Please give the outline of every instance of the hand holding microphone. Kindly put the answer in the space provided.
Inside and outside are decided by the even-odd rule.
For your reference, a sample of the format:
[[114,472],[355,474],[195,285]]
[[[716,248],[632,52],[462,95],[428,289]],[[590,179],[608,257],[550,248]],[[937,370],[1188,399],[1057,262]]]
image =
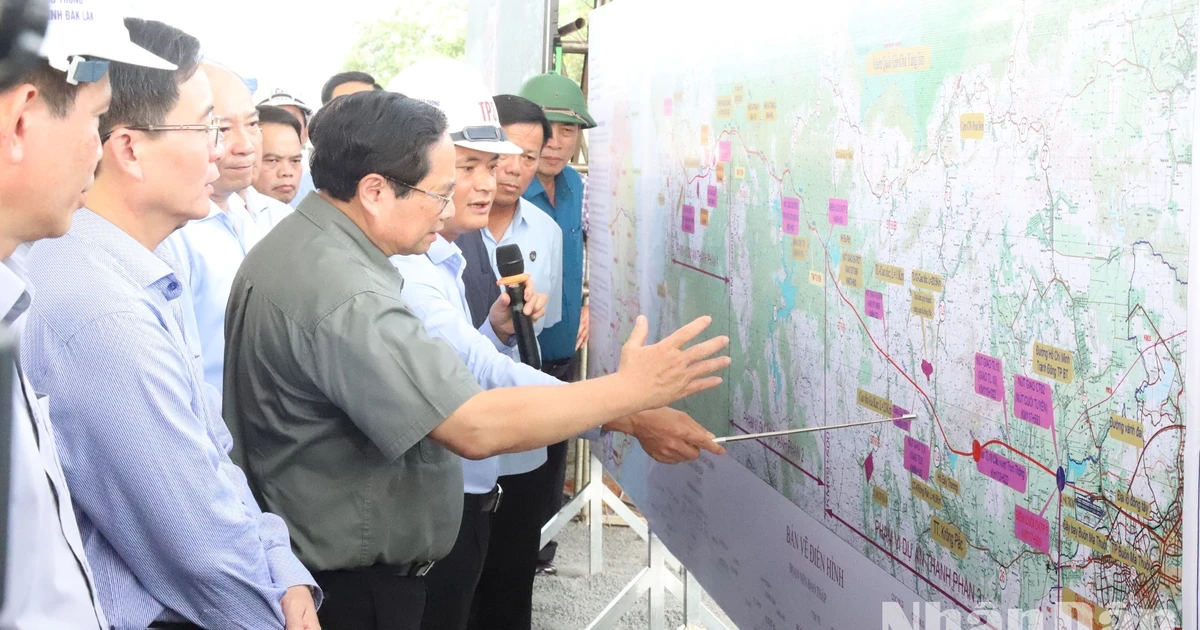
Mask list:
[[521,362],[537,369],[541,369],[541,358],[536,336],[533,329],[533,322],[544,313],[547,296],[534,293],[532,280],[524,271],[523,256],[519,246],[515,244],[499,246],[495,253],[497,268],[501,277],[498,283],[505,291],[493,307],[493,315],[497,315],[496,308],[505,306],[502,302],[507,301],[511,315],[508,322],[492,319],[493,328],[499,333],[506,332],[504,324],[511,323],[517,342]]

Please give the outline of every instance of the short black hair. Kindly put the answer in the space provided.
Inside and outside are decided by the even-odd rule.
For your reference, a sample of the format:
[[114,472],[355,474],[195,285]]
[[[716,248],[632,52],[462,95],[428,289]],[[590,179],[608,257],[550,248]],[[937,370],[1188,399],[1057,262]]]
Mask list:
[[100,131],[102,138],[119,125],[160,125],[176,105],[180,96],[179,86],[190,79],[199,69],[202,58],[201,47],[198,39],[162,22],[127,17],[124,22],[133,43],[176,65],[178,70],[172,71],[115,62],[110,64],[109,71],[112,88],[112,101],[108,112],[100,119]]
[[30,84],[37,88],[39,96],[47,105],[54,117],[59,118],[64,118],[70,114],[82,84],[73,85],[67,82],[67,74],[52,67],[46,59],[40,58],[20,76],[15,76],[0,87],[0,91],[7,91],[12,88],[22,85]]
[[430,150],[447,132],[447,122],[443,113],[432,105],[393,92],[372,91],[357,93],[336,99],[321,109],[314,117],[310,129],[312,143],[311,172],[315,187],[342,201],[349,201],[355,197],[360,181],[369,174],[378,174],[393,179],[392,186],[398,197],[406,197],[412,190],[394,183],[399,182],[415,185],[426,177],[431,169]]
[[504,94],[495,96],[494,100],[501,126],[526,123],[540,125],[543,131],[543,147],[549,142],[553,134],[553,128],[539,105],[525,98],[514,95]]
[[257,109],[259,116],[259,121],[260,125],[269,124],[275,124],[287,126],[293,129],[296,133],[298,138],[302,137],[302,128],[299,120],[292,114],[286,110],[276,106],[266,105],[257,105]]
[[336,88],[347,83],[363,83],[368,85],[372,85],[374,90],[383,90],[382,86],[378,84],[373,76],[367,73],[358,71],[349,71],[333,75],[324,85],[321,92],[321,97],[322,105],[327,105],[333,98],[333,93]]

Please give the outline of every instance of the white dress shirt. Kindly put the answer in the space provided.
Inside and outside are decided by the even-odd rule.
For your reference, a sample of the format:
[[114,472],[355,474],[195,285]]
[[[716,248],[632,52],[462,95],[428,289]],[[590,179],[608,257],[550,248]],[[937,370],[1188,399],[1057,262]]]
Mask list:
[[246,196],[245,204],[252,220],[258,229],[260,239],[284,218],[293,212],[294,208],[258,191],[252,186],[245,191]]
[[[511,347],[500,342],[489,322],[485,321],[478,329],[472,326],[470,313],[461,276],[465,261],[459,248],[439,235],[425,255],[393,256],[390,260],[400,273],[404,281],[401,297],[422,321],[428,334],[446,341],[455,349],[479,384],[485,389],[512,386],[561,384],[559,380],[511,359]],[[464,491],[469,494],[482,494],[491,491],[500,473],[498,457],[478,461],[464,460]],[[546,461],[543,448],[542,461]]]
[[164,243],[179,263],[184,282],[191,292],[191,301],[200,338],[205,380],[219,392],[223,391],[224,331],[226,306],[236,272],[250,249],[266,233],[238,194],[229,196],[226,212],[210,201],[210,214],[202,219],[192,221],[172,234]]
[[[516,243],[520,248],[524,259],[524,269],[533,279],[536,292],[549,296],[545,316],[534,324],[535,333],[540,334],[544,327],[552,327],[561,320],[563,297],[562,282],[562,230],[550,216],[531,202],[522,198],[518,204],[510,224],[499,240],[495,239],[488,227],[481,230],[493,270],[499,279],[501,275],[496,264],[495,250],[500,246]],[[527,473],[539,467],[547,458],[545,447],[528,451],[499,455],[501,476]],[[519,356],[514,353],[514,359],[519,361]]]
[[[13,415],[7,556],[4,605],[0,612],[0,630],[18,630],[109,628],[101,608],[75,516],[70,492],[64,478],[48,413],[48,397],[33,394],[36,390],[26,379],[13,379]],[[0,314],[11,331],[19,336],[32,298],[19,261],[15,257],[0,263]]]

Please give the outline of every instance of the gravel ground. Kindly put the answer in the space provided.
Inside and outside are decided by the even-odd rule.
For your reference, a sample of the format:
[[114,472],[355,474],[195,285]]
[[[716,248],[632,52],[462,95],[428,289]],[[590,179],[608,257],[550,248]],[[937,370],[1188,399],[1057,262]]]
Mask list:
[[[557,538],[559,544],[556,561],[559,572],[557,576],[540,576],[536,579],[533,600],[533,630],[581,630],[590,623],[646,563],[647,546],[630,528],[613,526],[604,527],[604,571],[594,576],[588,576],[588,532],[585,522],[575,521],[567,525]],[[648,627],[647,611],[648,599],[644,596],[636,606],[622,618],[616,628],[620,630],[643,630]],[[666,601],[668,628],[679,628],[682,624],[682,603],[667,594]],[[737,629],[706,594],[704,602],[730,630]]]

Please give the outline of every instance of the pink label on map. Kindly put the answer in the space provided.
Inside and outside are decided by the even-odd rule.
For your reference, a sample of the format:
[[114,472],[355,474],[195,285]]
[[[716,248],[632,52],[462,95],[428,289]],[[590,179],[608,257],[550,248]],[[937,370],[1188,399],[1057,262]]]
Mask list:
[[831,225],[844,226],[848,225],[848,200],[832,198],[829,201],[828,215],[829,221]]
[[975,392],[980,395],[999,402],[1003,402],[1005,394],[1003,382],[1002,363],[999,359],[980,353],[975,354]]
[[708,206],[715,208],[718,202],[718,188],[714,185],[710,185],[707,189],[707,196]]
[[924,443],[905,435],[904,442],[904,468],[911,473],[920,477],[924,480],[928,480],[930,464],[930,447]]
[[883,319],[883,298],[882,293],[870,290],[865,290],[865,309],[867,316],[881,320]]
[[800,204],[799,199],[790,197],[783,197],[781,202],[782,212],[782,226],[785,233],[792,235],[798,235],[800,227]]
[[1014,525],[1016,538],[1028,544],[1043,553],[1049,553],[1049,525],[1048,521],[1035,513],[1020,506],[1015,506],[1015,521]]
[[691,234],[695,234],[695,223],[696,215],[694,206],[688,205],[684,205],[682,208],[682,228],[684,232]]
[[[899,420],[897,421],[893,421],[893,424],[905,431],[910,431],[911,427],[911,420]],[[898,406],[893,405],[892,417],[898,417],[906,415],[910,412]]]
[[1020,375],[1014,375],[1014,414],[1019,418],[1046,429],[1051,429],[1053,422],[1053,410],[1051,396],[1051,389],[1048,384]]
[[718,146],[719,156],[719,161],[723,162],[727,162],[731,161],[731,141],[721,141]]
[[985,449],[981,452],[981,457],[977,464],[977,468],[980,473],[1008,486],[1021,493],[1026,492],[1027,482],[1027,470],[1024,466],[993,451]]
[[671,116],[673,111],[673,99],[669,98],[664,100],[664,116]]

